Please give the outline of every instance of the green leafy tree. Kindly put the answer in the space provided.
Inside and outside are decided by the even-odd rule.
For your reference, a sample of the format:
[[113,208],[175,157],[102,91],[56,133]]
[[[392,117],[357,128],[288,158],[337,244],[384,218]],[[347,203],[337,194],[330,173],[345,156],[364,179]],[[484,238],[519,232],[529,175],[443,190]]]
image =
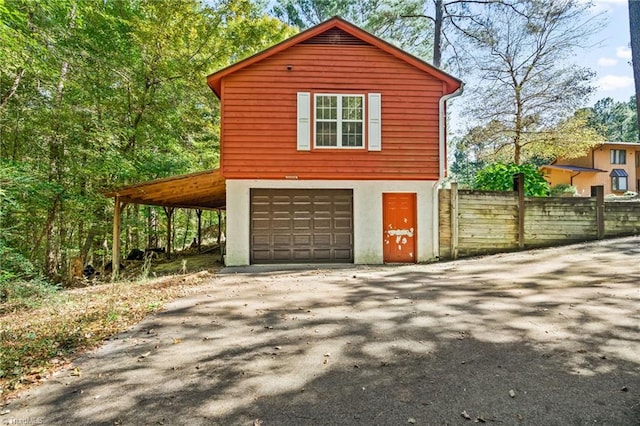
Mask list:
[[474,184],[473,189],[479,190],[502,191],[513,191],[513,178],[515,174],[524,173],[524,181],[525,195],[539,197],[548,196],[549,192],[549,185],[541,171],[536,166],[532,164],[495,163],[485,167],[477,173]]
[[478,145],[472,144],[467,136],[462,138],[455,138],[451,139],[451,146],[447,151],[453,153],[450,170],[450,177],[457,182],[461,188],[472,188],[475,180],[475,177],[479,170],[486,166],[486,160],[480,155],[482,148],[481,144]]
[[[594,128],[587,123],[590,116],[588,111],[582,110],[577,112],[572,116],[548,127],[539,127],[534,131],[521,134],[518,141],[519,147],[518,158],[530,163],[546,163],[556,158],[574,158],[584,155],[594,146],[605,141],[604,137]],[[500,120],[494,120],[483,126],[477,126],[468,131],[456,148],[478,160],[486,163],[497,162],[513,162],[515,157],[515,148],[513,140],[513,130]]]
[[[22,256],[52,280],[64,280],[71,257],[85,258],[101,250],[101,243],[110,238],[111,203],[100,194],[103,189],[160,177],[215,167],[218,161],[219,104],[206,85],[205,75],[276,43],[294,32],[276,19],[268,17],[250,0],[219,0],[203,3],[196,0],[161,2],[150,0],[93,2],[72,0],[13,0],[0,2],[0,59],[4,63],[0,77],[0,162],[8,167],[2,187],[5,194],[1,205],[0,224],[3,230],[3,252]],[[138,207],[130,206],[124,213],[126,247],[136,246],[144,240],[145,218]]]
[[628,102],[618,102],[609,97],[597,101],[594,106],[585,110],[584,113],[588,115],[588,125],[602,135],[606,141],[617,142],[638,142],[638,132],[636,114],[636,105],[635,96],[632,96]]

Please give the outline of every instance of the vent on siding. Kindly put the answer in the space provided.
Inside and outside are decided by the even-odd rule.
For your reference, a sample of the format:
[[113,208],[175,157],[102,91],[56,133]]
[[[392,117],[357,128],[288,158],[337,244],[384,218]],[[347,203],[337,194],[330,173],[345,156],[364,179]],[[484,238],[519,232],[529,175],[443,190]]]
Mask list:
[[304,41],[300,44],[327,45],[368,45],[370,44],[338,28],[333,28]]

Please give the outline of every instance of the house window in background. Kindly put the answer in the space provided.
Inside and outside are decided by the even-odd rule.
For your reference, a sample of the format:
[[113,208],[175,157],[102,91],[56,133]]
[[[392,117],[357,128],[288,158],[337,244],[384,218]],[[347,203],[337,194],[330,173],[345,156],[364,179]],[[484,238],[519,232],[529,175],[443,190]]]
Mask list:
[[628,191],[628,175],[626,171],[622,169],[613,169],[610,174],[611,180],[611,185],[612,191]]
[[626,150],[621,150],[613,149],[609,152],[611,152],[611,164],[626,164]]

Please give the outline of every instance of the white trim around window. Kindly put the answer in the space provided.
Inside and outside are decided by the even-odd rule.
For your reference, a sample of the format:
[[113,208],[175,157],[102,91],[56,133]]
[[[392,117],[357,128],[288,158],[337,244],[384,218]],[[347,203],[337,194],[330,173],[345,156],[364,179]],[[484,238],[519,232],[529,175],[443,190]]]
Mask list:
[[365,94],[346,94],[316,93],[314,97],[314,127],[313,131],[314,139],[314,148],[325,149],[323,148],[365,149]]

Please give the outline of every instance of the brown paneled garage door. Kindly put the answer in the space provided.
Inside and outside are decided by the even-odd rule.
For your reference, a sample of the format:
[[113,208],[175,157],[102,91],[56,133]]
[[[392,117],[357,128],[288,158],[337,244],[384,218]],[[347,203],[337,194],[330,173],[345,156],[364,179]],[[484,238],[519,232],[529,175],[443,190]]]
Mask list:
[[353,262],[353,197],[352,190],[334,189],[251,189],[251,263],[294,263],[317,262],[335,262],[346,263]]

